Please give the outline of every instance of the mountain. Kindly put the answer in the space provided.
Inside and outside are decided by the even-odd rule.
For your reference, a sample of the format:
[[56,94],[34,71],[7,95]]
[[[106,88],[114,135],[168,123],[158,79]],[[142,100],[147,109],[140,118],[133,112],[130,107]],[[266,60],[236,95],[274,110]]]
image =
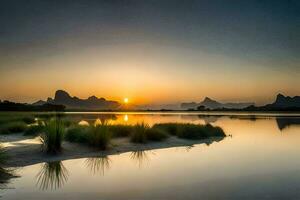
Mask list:
[[75,109],[94,110],[109,110],[116,109],[120,108],[121,104],[116,101],[110,101],[103,98],[99,98],[95,96],[92,96],[86,99],[81,99],[75,96],[72,97],[70,94],[63,90],[57,90],[53,99],[52,98],[48,98],[46,102],[41,100],[33,104],[40,104],[44,102],[46,103],[58,105],[62,105],[66,106],[67,109]]
[[204,106],[206,108],[213,109],[220,108],[224,107],[222,103],[216,101],[211,99],[212,98],[206,97],[205,98],[202,102],[200,102],[198,106]]
[[193,102],[187,103],[183,103],[181,104],[181,108],[186,109],[197,109],[197,107],[202,106],[206,107],[204,108],[215,109],[223,108],[234,109],[240,109],[245,108],[249,106],[253,106],[255,104],[253,103],[222,103],[212,99],[208,97],[205,97],[205,98],[202,102],[198,103]]
[[300,111],[300,96],[296,96],[292,97],[281,95],[283,94],[278,94],[276,97],[275,101],[273,103],[262,106],[257,106],[259,107],[254,106],[250,106],[246,108],[245,108],[242,110],[249,111]]
[[269,106],[279,108],[296,107],[300,107],[300,96],[296,96],[292,97],[281,95],[283,94],[278,94],[274,103],[267,105]]
[[34,106],[38,106],[46,104],[48,102],[41,100],[38,101],[31,104]]

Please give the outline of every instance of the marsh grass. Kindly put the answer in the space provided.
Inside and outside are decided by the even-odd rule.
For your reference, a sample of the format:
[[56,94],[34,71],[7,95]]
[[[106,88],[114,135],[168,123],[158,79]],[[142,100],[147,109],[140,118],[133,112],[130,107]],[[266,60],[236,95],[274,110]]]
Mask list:
[[149,125],[143,122],[141,123],[137,123],[133,128],[130,138],[131,142],[136,143],[146,143],[147,141],[147,131],[149,131],[150,127]]
[[72,120],[64,119],[63,121],[64,125],[66,128],[70,127],[74,125],[74,122],[70,121]]
[[109,129],[109,127],[106,123],[103,123],[99,124],[95,124],[95,126],[90,126],[89,128],[88,139],[88,143],[92,146],[99,148],[102,150],[106,150],[108,147],[110,143],[111,137],[111,133]]
[[187,139],[202,139],[210,137],[224,137],[226,136],[223,130],[219,127],[215,127],[210,124],[202,125],[198,124],[194,124],[184,123],[186,124],[178,123],[163,123],[159,124],[156,124],[152,127],[163,130],[167,132],[172,135],[176,135],[177,137]]
[[54,118],[45,123],[45,127],[44,132],[45,133],[41,134],[41,140],[43,147],[44,150],[48,153],[56,154],[57,153],[61,152],[62,148],[62,144],[64,136],[65,130],[65,128],[63,122],[60,118]]
[[212,137],[216,136],[217,137],[225,137],[226,135],[224,131],[221,127],[215,126],[210,125],[212,124],[206,124],[205,126],[204,124],[204,129],[208,134],[209,132],[208,136]]
[[34,124],[29,126],[28,127],[25,131],[23,135],[31,135],[35,136],[41,134],[42,134],[45,129],[45,127],[42,122],[38,122],[38,124]]
[[153,128],[153,127],[149,129],[147,129],[146,134],[147,140],[154,141],[162,141],[168,138],[169,136],[169,134],[168,134],[163,130],[157,128]]
[[32,115],[27,116],[10,113],[11,114],[1,114],[0,117],[0,134],[8,134],[19,133],[24,132],[27,128],[27,124],[32,124],[36,121],[35,120]]
[[179,123],[156,123],[158,124],[154,124],[153,127],[154,128],[156,128],[162,130],[171,135],[175,135],[176,136],[178,132],[178,129],[181,124]]
[[65,135],[65,140],[70,142],[83,143],[88,143],[88,135],[89,127],[86,126],[76,125],[68,128]]
[[65,140],[72,142],[88,144],[88,145],[99,148],[102,150],[104,150],[108,148],[112,136],[109,125],[105,123],[98,123],[100,124],[96,124],[93,126],[86,126],[76,125],[71,127],[67,129],[65,137]]
[[133,126],[131,125],[126,125],[118,124],[116,125],[109,125],[109,130],[111,131],[112,135],[112,137],[126,137],[130,136],[131,133],[133,129]]
[[189,139],[203,139],[208,137],[208,132],[204,130],[204,126],[203,125],[189,124],[181,124],[178,128],[177,136],[180,138]]
[[4,124],[12,122],[25,122],[23,123],[29,124],[34,123],[34,117],[30,115],[23,116],[25,115],[23,114],[10,113],[8,114],[0,114],[0,124]]
[[4,124],[1,125],[0,130],[0,134],[7,134],[20,133],[24,132],[27,128],[27,126],[24,122],[20,121],[11,121],[13,122],[8,122]]
[[87,144],[91,146],[97,147],[103,150],[107,149],[110,142],[111,138],[116,137],[130,137],[130,141],[134,143],[145,143],[153,141],[162,141],[166,139],[171,135],[181,138],[188,139],[203,139],[211,137],[225,137],[224,131],[219,127],[215,127],[209,124],[203,125],[198,124],[170,123],[164,123],[156,124],[151,127],[145,123],[138,123],[134,125],[110,125],[105,122],[99,121],[92,126],[73,125],[68,128],[65,136],[65,140],[72,142],[82,143]]
[[145,143],[149,141],[160,141],[164,140],[169,137],[168,133],[165,131],[161,129],[155,127],[151,127],[147,124],[143,122],[141,123],[137,123],[137,124],[133,126],[133,129],[131,135],[131,142],[136,143]]
[[27,124],[31,124],[35,123],[35,118],[32,116],[26,116],[22,118],[22,121]]

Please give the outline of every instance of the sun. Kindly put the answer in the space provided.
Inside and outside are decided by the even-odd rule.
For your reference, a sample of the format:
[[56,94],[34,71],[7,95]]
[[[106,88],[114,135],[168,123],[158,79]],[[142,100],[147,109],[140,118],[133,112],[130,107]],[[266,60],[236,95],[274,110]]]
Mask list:
[[129,100],[128,98],[124,98],[124,100],[123,100],[125,104],[128,104]]

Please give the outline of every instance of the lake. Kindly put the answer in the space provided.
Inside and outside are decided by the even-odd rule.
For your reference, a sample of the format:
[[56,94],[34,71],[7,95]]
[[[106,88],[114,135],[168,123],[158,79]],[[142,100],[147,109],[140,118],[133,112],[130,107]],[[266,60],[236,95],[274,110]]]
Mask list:
[[41,163],[16,169],[15,173],[20,177],[11,179],[9,183],[0,190],[1,199],[124,199],[128,200],[153,199],[157,200],[176,199],[300,199],[300,116],[295,114],[285,115],[269,114],[234,114],[227,116],[221,113],[215,115],[182,113],[129,113],[125,114],[119,113],[111,113],[107,114],[99,113],[70,113],[66,116],[82,123],[91,123],[97,119],[107,120],[111,123],[124,123],[132,124],[143,121],[151,125],[160,122],[209,123],[222,127],[228,137],[218,142],[182,147],[133,152],[126,153],[104,157],[99,152],[99,157],[69,160],[49,163]]

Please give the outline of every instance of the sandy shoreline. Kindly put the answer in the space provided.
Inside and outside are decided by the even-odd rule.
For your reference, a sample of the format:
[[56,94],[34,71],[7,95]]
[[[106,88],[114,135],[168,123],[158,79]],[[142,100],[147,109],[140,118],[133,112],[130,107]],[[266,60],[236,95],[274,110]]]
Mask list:
[[185,146],[190,146],[196,144],[210,144],[213,142],[217,142],[222,140],[224,138],[214,138],[202,140],[190,140],[180,139],[176,137],[169,137],[166,141],[160,142],[153,142],[145,144],[134,144],[130,142],[128,138],[123,138],[113,139],[111,143],[111,147],[107,150],[103,151],[83,145],[74,143],[66,142],[63,143],[63,152],[58,155],[48,155],[41,151],[41,144],[38,138],[34,138],[26,137],[20,134],[13,134],[1,138],[1,142],[5,147],[10,158],[6,166],[9,167],[21,167],[39,163],[43,162],[47,162],[80,158],[93,157],[101,156],[112,155],[134,151],[147,150],[160,149],[165,148]]

